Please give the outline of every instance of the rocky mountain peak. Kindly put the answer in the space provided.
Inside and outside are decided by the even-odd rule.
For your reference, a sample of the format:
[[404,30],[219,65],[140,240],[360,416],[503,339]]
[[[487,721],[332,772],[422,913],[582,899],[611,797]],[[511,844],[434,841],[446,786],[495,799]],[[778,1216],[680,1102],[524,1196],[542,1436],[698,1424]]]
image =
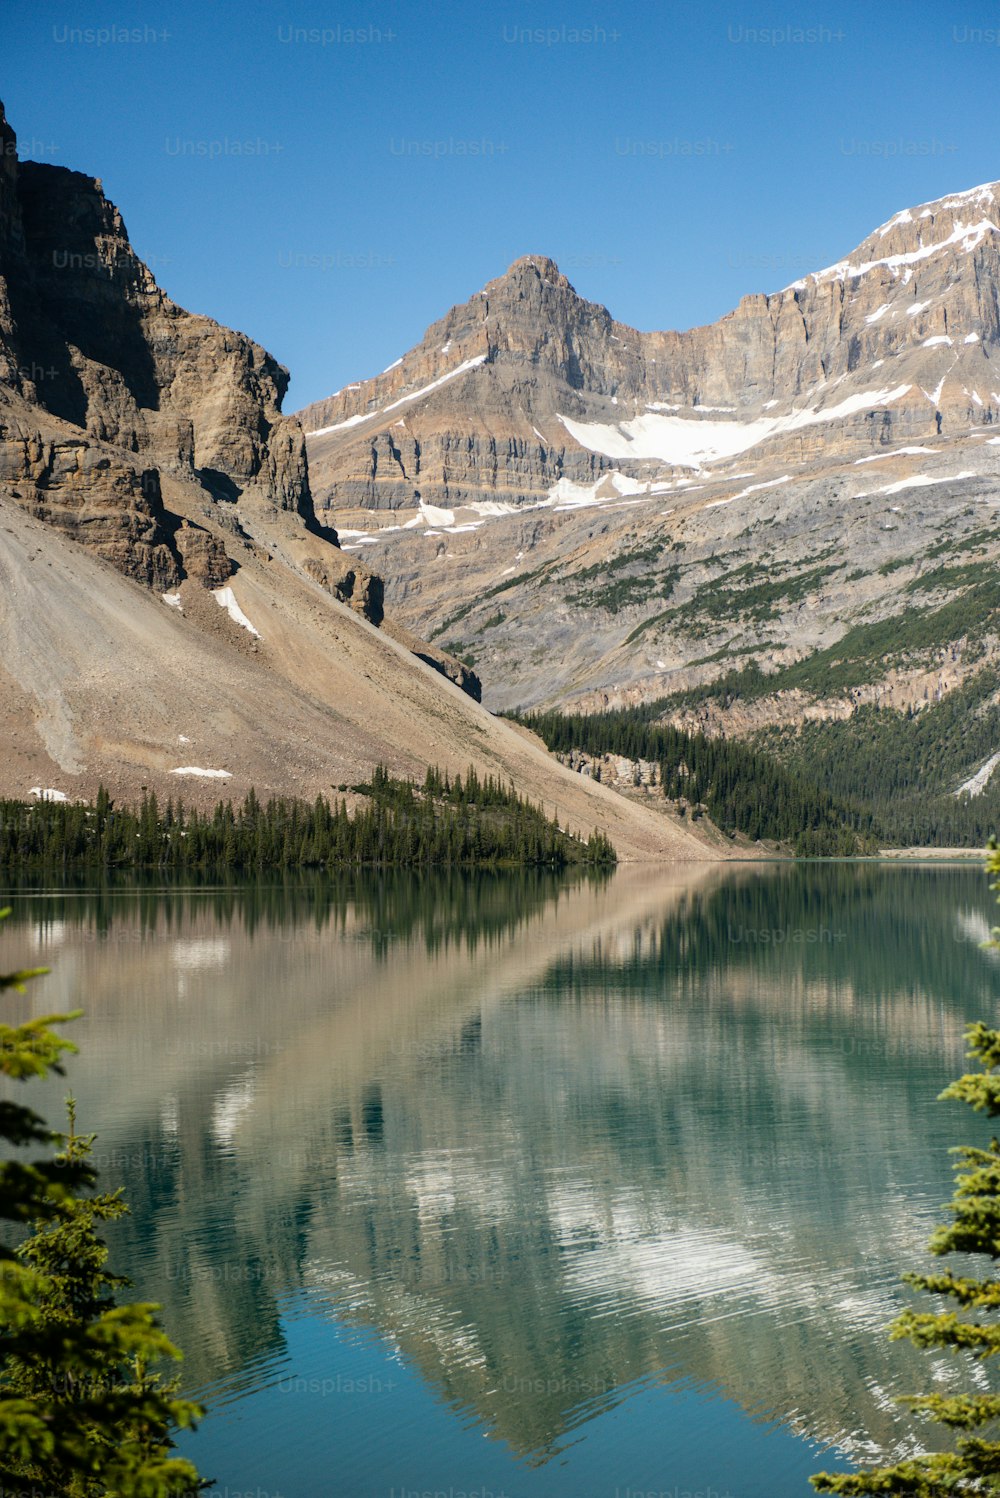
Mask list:
[[282,523],[290,536],[317,533],[300,426],[280,413],[288,373],[254,341],[174,305],[131,246],[122,216],[95,177],[54,165],[18,160],[16,137],[0,104],[0,489],[37,518],[58,526],[134,579],[158,589],[175,588],[187,575],[216,588],[230,576],[239,544],[228,539],[267,531]]
[[555,261],[546,256],[529,254],[518,258],[510,266],[505,274],[491,282],[484,288],[483,295],[494,294],[506,287],[520,286],[533,280],[543,282],[549,285],[576,295],[575,291],[568,279],[559,269]]
[[429,328],[422,342],[374,380],[361,381],[303,412],[318,503],[349,509],[552,502],[562,481],[588,485],[615,469],[629,482],[696,470],[723,457],[765,448],[774,461],[792,465],[806,452],[863,458],[875,442],[909,441],[1000,421],[992,354],[1000,341],[1000,186],[986,184],[895,213],[845,258],[774,293],[753,293],[715,324],[680,331],[642,332],[615,321],[606,308],[580,297],[549,256],[528,254]]

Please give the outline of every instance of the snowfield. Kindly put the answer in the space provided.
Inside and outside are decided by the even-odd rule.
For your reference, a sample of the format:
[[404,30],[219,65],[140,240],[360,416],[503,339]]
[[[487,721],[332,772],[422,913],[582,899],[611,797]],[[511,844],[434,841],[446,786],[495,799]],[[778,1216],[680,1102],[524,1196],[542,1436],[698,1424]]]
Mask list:
[[584,448],[621,460],[655,460],[699,470],[703,465],[743,453],[774,436],[812,425],[844,419],[866,409],[888,405],[910,392],[910,384],[860,393],[824,409],[793,410],[783,416],[759,418],[745,422],[734,420],[700,420],[648,411],[617,425],[578,422],[562,415],[558,417],[570,435]]

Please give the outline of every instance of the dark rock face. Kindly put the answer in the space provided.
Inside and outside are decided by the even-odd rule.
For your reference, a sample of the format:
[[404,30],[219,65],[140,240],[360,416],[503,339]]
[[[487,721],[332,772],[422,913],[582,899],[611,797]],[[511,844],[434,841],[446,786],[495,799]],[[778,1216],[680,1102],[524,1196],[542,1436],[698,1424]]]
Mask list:
[[228,481],[232,498],[310,516],[311,506],[303,445],[298,425],[279,414],[288,373],[253,341],[173,305],[132,250],[119,211],[104,197],[99,181],[61,168],[28,162],[16,169],[16,201],[20,209],[22,254],[12,253],[5,267],[21,360],[22,390],[51,414],[82,428],[88,435],[191,479],[215,473]]
[[359,611],[373,624],[380,625],[384,616],[382,579],[367,571],[362,565],[348,561],[342,552],[331,556],[307,558],[302,565],[306,573],[338,599]]
[[[314,512],[302,428],[279,410],[289,382],[287,371],[253,340],[174,305],[133,251],[118,209],[105,197],[99,180],[61,168],[17,160],[16,139],[0,104],[0,494],[83,545],[137,583],[163,593],[190,579],[211,590],[224,586],[248,546],[281,560],[377,626],[383,622],[383,580],[340,551],[336,531],[319,523]],[[479,699],[479,681],[452,657],[431,649],[437,666]],[[414,637],[409,646],[417,655],[429,649]]]
[[15,135],[0,109],[0,479],[8,493],[36,516],[59,526],[136,580],[157,588],[173,587],[186,575],[216,587],[233,569],[221,540],[189,517],[185,525],[164,499],[164,481],[181,485],[195,510],[230,502],[248,517],[286,512],[307,525],[314,522],[303,439],[297,423],[279,414],[288,374],[253,341],[173,305],[135,254],[118,211],[105,197],[99,181],[74,171],[17,160]]

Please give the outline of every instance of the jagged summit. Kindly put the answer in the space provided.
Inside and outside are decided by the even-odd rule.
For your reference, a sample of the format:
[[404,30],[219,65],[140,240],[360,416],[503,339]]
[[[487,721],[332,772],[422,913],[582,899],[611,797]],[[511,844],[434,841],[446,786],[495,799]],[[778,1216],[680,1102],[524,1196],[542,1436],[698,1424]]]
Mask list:
[[302,411],[317,502],[346,508],[452,508],[465,503],[539,504],[552,497],[559,482],[592,483],[610,469],[638,481],[765,447],[778,462],[795,462],[806,450],[863,454],[874,441],[911,440],[961,425],[988,425],[1000,417],[1000,400],[990,352],[1000,343],[1000,186],[985,184],[896,213],[842,260],[771,294],[751,294],[718,323],[681,332],[642,332],[616,321],[607,309],[580,297],[550,257],[522,255],[503,274],[430,327],[422,341],[376,378],[358,382]]
[[551,285],[575,294],[574,289],[566,276],[562,273],[554,260],[547,256],[528,254],[520,257],[511,264],[504,275],[490,282],[480,295],[485,295],[493,288],[501,286],[505,283],[518,283],[529,277],[534,276]]
[[970,188],[947,194],[899,212],[876,232],[880,232],[898,220],[908,222],[912,214],[920,218],[930,215],[933,210],[943,210],[966,206],[974,202],[990,199],[995,203],[1000,200],[1000,179],[994,181],[978,184]]
[[[482,662],[492,705],[578,699],[589,705],[654,698],[756,660],[771,663],[832,645],[854,621],[865,631],[904,610],[932,608],[950,595],[936,558],[955,540],[955,580],[967,579],[965,547],[991,544],[1000,471],[1000,188],[987,183],[894,213],[843,260],[776,292],[751,294],[712,326],[642,333],[579,296],[548,256],[525,255],[476,295],[452,309],[386,372],[304,412],[314,494],[352,529],[345,542],[384,572],[388,598],[411,624]],[[917,683],[890,681],[883,688],[904,705],[954,685],[961,650],[942,635],[941,672],[925,659]]]

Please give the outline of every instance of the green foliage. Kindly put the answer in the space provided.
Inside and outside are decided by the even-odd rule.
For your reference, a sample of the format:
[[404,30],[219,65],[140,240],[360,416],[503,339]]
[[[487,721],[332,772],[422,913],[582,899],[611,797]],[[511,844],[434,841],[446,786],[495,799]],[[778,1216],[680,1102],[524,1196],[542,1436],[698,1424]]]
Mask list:
[[753,561],[721,575],[702,586],[691,600],[659,617],[675,621],[680,629],[688,631],[695,620],[706,620],[714,624],[747,619],[759,623],[778,616],[791,603],[800,601],[814,591],[823,580],[840,569],[842,564],[813,567],[802,572],[782,575],[779,567]]
[[0,865],[23,872],[128,869],[222,870],[240,873],[367,866],[376,867],[526,865],[562,868],[572,864],[613,865],[614,849],[600,833],[585,842],[570,835],[543,811],[491,776],[483,780],[471,766],[463,779],[431,771],[420,789],[377,766],[371,782],[353,787],[368,803],[350,815],[343,799],[332,805],[321,796],[312,805],[293,799],[272,799],[262,805],[252,790],[238,808],[220,802],[209,816],[170,801],[161,813],[154,796],[145,797],[138,809],[115,809],[104,791],[94,807],[68,803],[0,801]]
[[[118,1193],[92,1194],[96,1176],[88,1161],[92,1140],[76,1135],[72,1103],[68,1137],[51,1132],[34,1111],[6,1101],[0,1107],[0,1137],[10,1148],[62,1146],[54,1157],[0,1161],[0,1218],[16,1225],[32,1224],[35,1231],[16,1248],[0,1243],[0,1488],[6,1495],[42,1493],[78,1498],[120,1494],[136,1498],[160,1498],[192,1492],[203,1486],[192,1463],[171,1455],[171,1429],[193,1425],[202,1412],[148,1369],[157,1359],[180,1357],[155,1320],[155,1305],[116,1305],[113,1292],[128,1282],[106,1271],[107,1250],[96,1228],[127,1210]],[[18,1080],[62,1072],[61,1054],[74,1048],[50,1028],[69,1014],[1,1028],[0,1073]],[[0,989],[22,990],[25,979],[37,973],[0,974]]]
[[[889,1335],[895,1340],[906,1338],[919,1347],[942,1350],[983,1363],[1000,1353],[1000,1326],[996,1319],[1000,1298],[997,1262],[1000,1257],[1000,1140],[994,1137],[986,1148],[964,1146],[956,1149],[956,1186],[951,1209],[952,1221],[937,1228],[929,1243],[930,1252],[938,1256],[957,1254],[966,1259],[982,1256],[990,1267],[981,1277],[968,1273],[907,1274],[904,1278],[914,1289],[954,1302],[958,1309],[922,1312],[907,1308],[894,1322]],[[924,1498],[941,1498],[958,1493],[995,1493],[1000,1491],[1000,1394],[983,1392],[958,1395],[931,1394],[905,1398],[903,1402],[959,1435],[952,1450],[919,1455],[890,1467],[852,1474],[819,1473],[811,1479],[818,1491],[845,1494],[912,1494]],[[958,1078],[939,1097],[962,1101],[991,1119],[1000,1116],[1000,1032],[977,1022],[968,1029],[969,1055],[978,1060],[981,1069]],[[993,840],[987,868],[992,875],[1000,875],[1000,848]],[[1000,880],[990,886],[1000,890]]]
[[[641,568],[662,561],[667,549],[678,550],[678,543],[670,544],[670,537],[663,538],[644,547],[633,547],[621,551],[609,559],[575,570],[565,579],[575,587],[564,595],[565,601],[576,607],[602,609],[611,614],[645,601],[652,596],[670,598],[680,574],[680,568],[675,565],[669,566],[659,572],[640,571],[639,575],[618,575],[635,567]],[[586,588],[580,585],[589,582],[595,585]]]
[[501,593],[535,580],[542,576],[552,568],[555,563],[547,562],[530,571],[514,575],[495,585],[481,594],[481,599],[490,599],[497,596]]
[[[796,687],[815,695],[826,696],[882,679],[888,666],[927,659],[950,642],[965,640],[967,652],[998,626],[996,616],[1000,608],[1000,582],[980,565],[971,570],[977,580],[940,606],[923,609],[912,606],[885,619],[855,625],[836,643],[766,675],[754,666],[727,673],[706,685],[672,698],[673,705],[709,698],[729,703],[737,699],[749,700]],[[922,578],[914,581],[922,586],[947,586],[947,569],[942,569],[936,579]],[[917,590],[911,583],[910,596]]]
[[867,849],[868,822],[865,815],[839,803],[805,777],[784,768],[774,758],[735,740],[712,739],[700,734],[690,734],[651,720],[658,704],[588,715],[570,715],[554,712],[525,716],[522,721],[541,736],[551,751],[566,753],[574,749],[597,755],[611,754],[658,763],[664,797],[704,808],[720,829],[758,839],[790,843],[803,856],[848,855]]
[[478,658],[470,647],[462,641],[445,641],[443,647],[448,653],[471,669],[475,669],[478,663]]
[[992,700],[1000,685],[1000,672],[991,666],[978,671],[961,686],[915,713],[868,705],[860,707],[847,719],[804,723],[797,729],[772,729],[756,736],[755,743],[799,774],[808,773],[835,798],[863,801],[884,844],[984,847],[992,831],[1000,824],[1000,790],[990,784],[979,797],[957,796],[953,792],[995,751],[1000,738],[1000,707]]

